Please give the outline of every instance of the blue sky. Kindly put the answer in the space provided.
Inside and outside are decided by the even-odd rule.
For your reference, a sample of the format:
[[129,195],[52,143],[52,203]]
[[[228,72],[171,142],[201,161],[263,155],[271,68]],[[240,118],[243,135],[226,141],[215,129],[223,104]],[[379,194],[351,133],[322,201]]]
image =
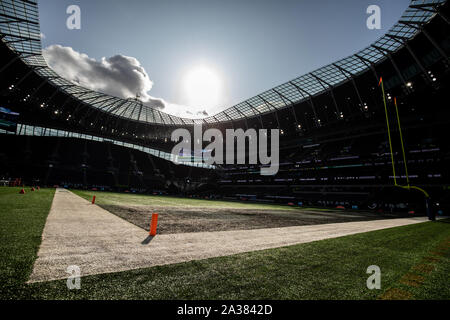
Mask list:
[[[315,1],[297,0],[126,0],[40,0],[39,5],[41,30],[44,35],[43,48],[55,44],[70,47],[95,59],[122,55],[136,58],[154,83],[149,94],[178,105],[190,105],[182,89],[187,74],[195,66],[208,65],[220,80],[222,90],[220,99],[215,106],[208,106],[209,113],[231,106],[284,82],[351,54],[365,47],[381,36],[400,18],[410,1],[406,0],[319,0]],[[380,5],[382,12],[382,30],[370,30],[366,27],[367,7],[373,4]],[[71,3],[81,7],[81,30],[70,30],[66,28],[66,9]]]

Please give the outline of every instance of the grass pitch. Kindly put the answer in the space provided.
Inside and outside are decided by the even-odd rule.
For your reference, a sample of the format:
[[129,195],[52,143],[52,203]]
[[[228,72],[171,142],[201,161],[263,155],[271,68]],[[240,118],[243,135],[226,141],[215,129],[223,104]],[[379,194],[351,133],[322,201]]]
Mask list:
[[148,231],[153,211],[159,213],[158,234],[166,234],[200,232],[207,232],[261,229],[348,222],[395,218],[399,215],[364,211],[308,208],[301,208],[297,206],[219,201],[211,200],[188,199],[175,197],[122,194],[103,192],[82,191],[74,190],[76,194],[88,200],[95,194],[97,198],[95,203],[104,209]]
[[[2,224],[1,232],[0,299],[7,299],[358,299],[450,299],[450,288],[447,283],[450,270],[450,221],[430,222],[280,248],[177,264],[116,273],[82,277],[80,290],[67,290],[66,280],[31,284],[25,284],[31,271],[53,195],[53,190],[44,190],[19,196],[16,188],[0,188],[0,199]],[[382,290],[368,290],[366,286],[367,275],[366,270],[369,265],[377,265],[381,268]]]
[[270,204],[247,203],[227,201],[184,198],[169,196],[163,196],[147,195],[128,193],[98,192],[91,191],[71,190],[74,193],[88,200],[92,200],[93,194],[97,195],[96,204],[101,205],[120,205],[124,204],[133,205],[151,205],[156,207],[165,206],[184,208],[194,208],[198,207],[219,208],[246,209],[260,209],[265,210],[269,209],[289,211],[298,211],[302,208]]
[[5,299],[14,298],[22,289],[27,287],[24,285],[32,271],[33,263],[37,256],[37,252],[41,241],[41,237],[45,222],[51,206],[55,190],[53,189],[43,189],[32,192],[30,188],[26,188],[26,194],[19,194],[20,188],[0,187],[0,284],[0,299]]
[[[50,299],[301,299],[348,299],[352,300],[371,299],[450,299],[450,289],[448,285],[448,275],[450,263],[450,252],[448,248],[438,260],[430,264],[427,259],[434,256],[432,252],[450,239],[449,224],[442,222],[426,223],[292,246],[229,256],[116,273],[83,277],[81,281],[81,290],[67,291],[65,280],[30,285],[30,297]],[[381,290],[369,290],[366,286],[367,275],[366,270],[369,265],[379,265],[382,273]],[[421,276],[418,286],[405,283],[404,277]],[[429,273],[422,273],[416,269],[425,263],[434,269]]]

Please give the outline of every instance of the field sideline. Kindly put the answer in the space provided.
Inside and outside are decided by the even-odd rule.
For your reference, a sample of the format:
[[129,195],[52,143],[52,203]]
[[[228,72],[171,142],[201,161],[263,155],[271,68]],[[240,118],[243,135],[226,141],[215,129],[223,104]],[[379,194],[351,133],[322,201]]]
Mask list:
[[[18,195],[19,188],[0,188],[1,225],[0,278],[1,284],[0,299],[375,299],[379,298],[394,299],[449,299],[448,274],[450,270],[450,234],[449,221],[430,222],[280,248],[170,265],[102,275],[82,277],[81,291],[68,291],[64,280],[32,284],[25,284],[31,272],[39,245],[42,232],[54,193],[54,189],[43,189],[33,193],[29,191],[24,195]],[[374,264],[380,266],[382,273],[382,289],[371,291],[366,288],[367,267]]]

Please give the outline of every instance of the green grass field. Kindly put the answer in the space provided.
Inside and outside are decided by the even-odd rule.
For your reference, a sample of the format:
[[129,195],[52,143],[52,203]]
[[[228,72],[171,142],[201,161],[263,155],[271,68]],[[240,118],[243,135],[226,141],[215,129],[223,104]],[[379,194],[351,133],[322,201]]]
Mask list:
[[37,251],[41,242],[41,236],[54,194],[54,189],[42,189],[38,191],[31,192],[30,188],[26,188],[27,194],[19,194],[20,188],[10,188],[0,187],[0,281],[1,285],[0,290],[0,299],[6,299],[13,298],[29,288],[25,284],[31,272],[35,258],[36,259]]
[[[16,188],[0,188],[0,198],[2,225],[1,232],[0,299],[358,299],[376,299],[382,297],[389,299],[403,298],[412,299],[450,299],[450,288],[447,283],[450,270],[450,221],[430,222],[280,248],[177,264],[115,273],[82,277],[80,290],[68,290],[64,280],[43,283],[25,284],[31,271],[54,190],[45,190],[20,196]],[[367,290],[366,285],[367,276],[366,270],[369,265],[379,265],[382,273],[382,290]],[[129,201],[150,201],[143,196],[130,195]],[[202,200],[185,200],[191,203]],[[128,199],[128,195],[117,195],[123,197]],[[417,279],[414,284],[410,278]]]
[[304,208],[272,204],[245,203],[239,202],[225,201],[194,199],[176,197],[166,196],[142,195],[138,194],[104,192],[100,192],[76,190],[70,190],[74,193],[90,201],[95,194],[96,196],[96,203],[100,205],[150,205],[161,206],[184,207],[198,207],[221,208],[252,209],[260,209],[283,210],[296,211],[301,210]]

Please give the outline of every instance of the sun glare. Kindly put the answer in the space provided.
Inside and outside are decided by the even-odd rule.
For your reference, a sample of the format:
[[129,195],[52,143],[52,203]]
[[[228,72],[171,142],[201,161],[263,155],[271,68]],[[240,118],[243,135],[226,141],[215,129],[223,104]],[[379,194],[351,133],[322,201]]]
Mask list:
[[222,84],[220,79],[216,72],[212,69],[204,66],[200,66],[192,69],[187,72],[184,78],[184,89],[188,105],[194,108],[202,108],[195,111],[199,111],[216,107],[219,102],[222,88]]

